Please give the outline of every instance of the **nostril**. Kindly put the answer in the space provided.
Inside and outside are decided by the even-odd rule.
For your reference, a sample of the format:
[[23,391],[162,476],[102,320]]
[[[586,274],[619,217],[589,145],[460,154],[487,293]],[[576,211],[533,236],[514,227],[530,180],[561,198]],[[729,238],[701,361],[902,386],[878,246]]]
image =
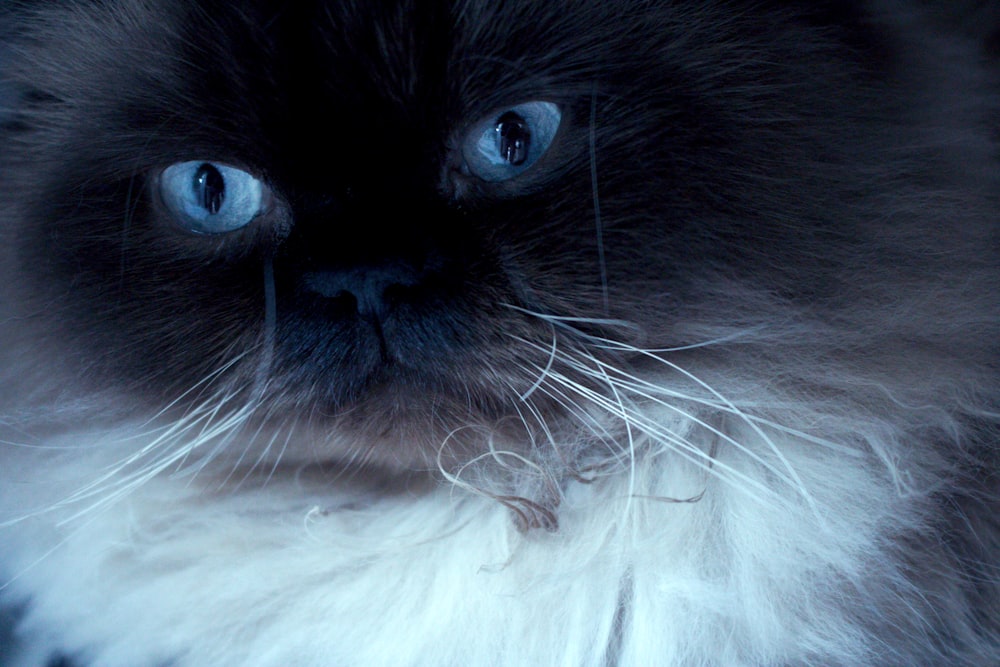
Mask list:
[[334,301],[339,302],[346,312],[354,312],[366,316],[381,317],[408,288],[417,284],[417,276],[407,267],[376,267],[372,268],[354,268],[347,270],[327,270],[310,272],[303,275],[303,283],[308,290]]
[[334,302],[347,314],[353,314],[359,312],[359,307],[357,297],[352,292],[345,290],[341,290],[341,291],[329,297]]

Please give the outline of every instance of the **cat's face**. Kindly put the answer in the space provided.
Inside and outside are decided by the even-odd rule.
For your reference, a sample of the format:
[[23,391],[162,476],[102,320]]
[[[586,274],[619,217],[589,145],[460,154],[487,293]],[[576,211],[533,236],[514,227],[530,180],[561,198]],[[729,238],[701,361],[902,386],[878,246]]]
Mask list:
[[407,467],[432,465],[445,441],[444,460],[468,458],[459,430],[526,429],[536,435],[581,421],[588,392],[614,399],[597,381],[604,363],[641,369],[643,358],[594,342],[604,337],[646,348],[682,347],[774,316],[724,289],[739,284],[744,294],[778,295],[789,302],[822,299],[837,288],[833,267],[863,236],[848,214],[834,228],[811,217],[842,197],[844,170],[813,170],[807,157],[823,154],[827,166],[851,150],[836,118],[859,94],[831,95],[843,73],[799,78],[787,61],[824,62],[840,47],[815,39],[798,49],[792,20],[755,21],[753,34],[728,12],[724,22],[698,3],[592,2],[429,3],[280,2],[60,3],[35,30],[61,46],[36,53],[16,89],[23,116],[6,119],[6,140],[23,147],[17,177],[4,184],[17,226],[6,231],[6,272],[31,338],[95,391],[107,387],[183,412],[228,395],[232,406],[253,404],[259,423],[324,432],[330,455]]

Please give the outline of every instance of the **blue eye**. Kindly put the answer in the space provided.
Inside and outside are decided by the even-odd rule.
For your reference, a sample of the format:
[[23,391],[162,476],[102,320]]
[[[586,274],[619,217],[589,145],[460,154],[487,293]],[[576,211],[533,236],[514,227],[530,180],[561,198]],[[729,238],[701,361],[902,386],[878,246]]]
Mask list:
[[531,167],[548,149],[560,125],[561,113],[556,105],[548,102],[534,101],[514,106],[473,126],[463,145],[463,155],[466,167],[471,174],[485,181],[498,182],[514,178]]
[[246,226],[262,211],[265,187],[260,181],[247,172],[236,168],[211,162],[190,161],[175,164],[165,169],[159,177],[159,187],[161,198],[179,224],[190,231],[207,234],[217,234],[234,231]]

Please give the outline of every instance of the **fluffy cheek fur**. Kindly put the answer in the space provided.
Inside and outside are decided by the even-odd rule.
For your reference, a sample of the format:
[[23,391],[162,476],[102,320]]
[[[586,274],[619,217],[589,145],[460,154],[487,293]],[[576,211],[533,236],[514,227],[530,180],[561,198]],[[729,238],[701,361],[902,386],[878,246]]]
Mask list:
[[[1,57],[0,138],[0,590],[18,615],[25,667],[57,651],[93,665],[551,664],[828,666],[991,665],[999,658],[996,459],[998,282],[995,160],[996,76],[974,33],[932,30],[932,12],[902,3],[749,3],[431,3],[384,6],[146,2],[27,2],[0,8]],[[156,197],[159,170],[178,161],[205,159],[241,165],[267,181],[274,206],[244,230],[217,238],[183,232]],[[505,106],[538,99],[557,101],[564,112],[559,136],[537,167],[497,186],[471,179],[460,148],[467,129]],[[356,276],[392,276],[377,318],[361,311]]]

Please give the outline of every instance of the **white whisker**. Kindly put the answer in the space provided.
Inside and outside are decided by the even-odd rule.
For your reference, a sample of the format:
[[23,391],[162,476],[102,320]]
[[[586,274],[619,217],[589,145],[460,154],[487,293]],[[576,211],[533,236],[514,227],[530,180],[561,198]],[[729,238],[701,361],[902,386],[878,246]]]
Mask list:
[[601,212],[598,184],[596,138],[597,106],[597,86],[594,82],[591,93],[591,99],[588,140],[591,186],[599,269],[601,280],[603,313],[608,314],[610,310],[608,285],[607,264],[605,255],[603,222]]
[[257,401],[263,396],[267,388],[268,380],[273,363],[276,338],[277,318],[276,292],[272,257],[269,255],[265,257],[263,268],[264,296],[265,297],[263,335],[260,358],[256,369],[253,395]]
[[795,469],[781,450],[763,430],[755,420],[751,419],[741,410],[721,393],[687,370],[662,357],[643,350],[635,349],[639,354],[654,359],[691,380],[717,398],[733,413],[752,429],[778,459],[794,482],[798,492],[809,505],[817,519],[825,526],[825,520],[815,501]]
[[[671,446],[672,450],[689,462],[718,477],[723,473],[776,499],[781,498],[775,490],[769,488],[758,481],[716,458],[647,416],[641,411],[632,411],[615,402],[598,392],[582,387],[558,375],[552,375],[576,391],[580,391],[595,405],[604,409],[609,413],[644,434],[653,442]],[[746,492],[760,502],[764,502],[762,498],[749,493],[746,488],[741,487],[741,491]],[[678,408],[678,414],[687,417],[692,416]]]
[[[625,373],[618,367],[602,360],[589,351],[579,351],[589,363],[575,356],[559,353],[556,347],[544,348],[535,342],[514,336],[521,344],[549,354],[545,368],[535,367],[540,374],[533,391],[542,390],[547,396],[553,393],[543,387],[543,381],[560,384],[620,420],[625,429],[627,453],[623,458],[629,460],[629,465],[634,471],[635,447],[635,427],[654,441],[670,445],[672,449],[717,477],[725,477],[749,484],[773,499],[777,493],[714,457],[645,416],[642,411],[625,402],[622,391],[639,400],[662,407],[711,434],[719,441],[727,443],[772,473],[775,477],[796,490],[817,513],[815,504],[797,474],[769,436],[742,410],[706,383],[684,369],[645,350],[612,341],[598,339],[606,346],[641,354],[652,358],[708,392],[710,398],[690,395],[642,380]],[[730,434],[679,405],[678,401],[698,404],[735,416],[748,425],[777,457],[780,468]],[[554,370],[554,354],[558,355],[559,364],[608,388],[609,395],[590,389],[562,373]]]
[[557,344],[558,338],[553,330],[551,348],[549,352],[548,360],[546,365],[539,374],[537,380],[524,392],[519,396],[519,400],[523,402],[527,400],[530,396],[545,380],[546,376],[550,370],[557,355]]
[[633,323],[626,320],[606,318],[598,318],[563,316],[538,312],[512,304],[504,303],[505,307],[513,310],[561,327],[570,331],[575,335],[584,338],[589,336],[575,328],[572,324],[589,324],[594,326],[619,328],[638,331],[638,327]]
[[[627,389],[640,397],[682,414],[725,440],[765,467],[795,489],[810,507],[814,514],[822,521],[822,515],[807,488],[785,455],[761,426],[761,421],[748,414],[702,379],[657,353],[621,342],[595,336],[584,336],[587,340],[596,342],[605,349],[631,353],[653,360],[707,391],[715,401],[674,392],[660,384],[655,385],[649,381],[626,375],[616,366],[600,360],[593,354],[586,355],[601,371],[595,374],[593,368],[564,354],[561,361],[574,370],[607,384]],[[735,416],[750,428],[776,458],[785,472],[781,473],[761,456],[732,437],[681,410],[661,396],[696,402],[711,408],[724,411]],[[521,343],[540,350],[537,343],[521,339]],[[641,391],[638,386],[644,386],[649,391]],[[628,381],[622,381],[620,376],[625,376]],[[550,370],[547,375],[557,376]]]

